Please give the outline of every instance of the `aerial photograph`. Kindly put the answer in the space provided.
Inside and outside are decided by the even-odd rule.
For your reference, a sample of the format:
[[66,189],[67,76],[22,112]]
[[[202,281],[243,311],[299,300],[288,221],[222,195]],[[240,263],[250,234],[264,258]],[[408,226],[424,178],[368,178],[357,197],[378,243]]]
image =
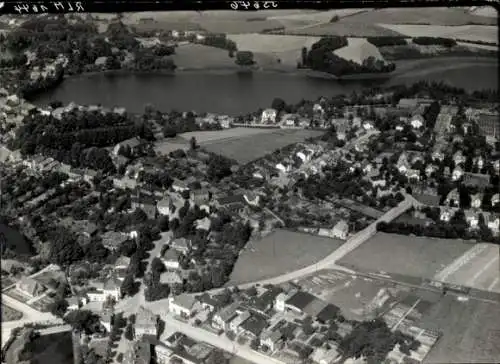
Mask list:
[[142,11],[117,13],[5,14],[0,16],[0,165],[1,359],[4,364],[390,364],[500,363],[500,127],[498,11],[492,6],[457,7],[308,9],[248,11]]

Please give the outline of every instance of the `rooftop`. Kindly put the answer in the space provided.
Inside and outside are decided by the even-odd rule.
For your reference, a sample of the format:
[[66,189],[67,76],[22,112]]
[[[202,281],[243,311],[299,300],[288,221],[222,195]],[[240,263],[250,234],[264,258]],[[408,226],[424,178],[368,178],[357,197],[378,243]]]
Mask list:
[[311,294],[303,291],[299,291],[289,298],[286,302],[286,304],[295,307],[300,310],[302,310],[310,303],[317,298]]

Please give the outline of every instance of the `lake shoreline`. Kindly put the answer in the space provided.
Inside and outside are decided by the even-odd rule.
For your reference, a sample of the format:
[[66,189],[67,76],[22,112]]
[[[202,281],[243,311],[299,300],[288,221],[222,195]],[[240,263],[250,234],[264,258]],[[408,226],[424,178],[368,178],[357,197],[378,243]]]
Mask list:
[[[285,75],[293,77],[320,78],[319,79],[342,81],[358,81],[382,79],[387,79],[395,76],[399,76],[406,71],[412,72],[412,69],[406,69],[405,64],[435,62],[446,62],[446,66],[450,69],[458,69],[463,67],[464,61],[467,66],[474,65],[490,65],[498,61],[496,58],[478,57],[464,57],[451,56],[435,58],[425,57],[421,58],[397,60],[395,62],[397,66],[395,71],[383,73],[373,73],[351,74],[341,76],[337,76],[324,72],[307,69],[296,69],[284,67],[269,67],[269,66],[250,68],[226,67],[205,67],[189,68],[179,67],[173,71],[166,70],[146,71],[138,71],[125,69],[85,72],[73,75],[65,75],[64,80],[77,78],[90,77],[101,74],[113,76],[142,75],[151,75],[174,76],[178,74],[191,74],[196,73],[203,74],[224,75],[239,74],[243,75],[256,73]],[[399,70],[398,65],[404,65]],[[461,62],[455,63],[457,59]]]

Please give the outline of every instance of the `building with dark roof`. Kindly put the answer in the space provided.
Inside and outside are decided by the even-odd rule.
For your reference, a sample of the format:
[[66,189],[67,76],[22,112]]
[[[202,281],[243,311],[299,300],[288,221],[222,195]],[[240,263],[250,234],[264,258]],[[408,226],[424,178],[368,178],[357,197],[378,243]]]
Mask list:
[[285,302],[286,306],[287,309],[302,313],[306,306],[315,300],[315,296],[309,293],[302,291],[298,291]]
[[332,304],[327,304],[316,316],[316,317],[319,322],[324,324],[334,319],[339,315],[340,311],[339,307],[336,306]]
[[249,318],[242,322],[241,326],[240,327],[244,333],[250,336],[255,337],[259,337],[261,333],[268,325],[267,319],[259,315],[251,315]]

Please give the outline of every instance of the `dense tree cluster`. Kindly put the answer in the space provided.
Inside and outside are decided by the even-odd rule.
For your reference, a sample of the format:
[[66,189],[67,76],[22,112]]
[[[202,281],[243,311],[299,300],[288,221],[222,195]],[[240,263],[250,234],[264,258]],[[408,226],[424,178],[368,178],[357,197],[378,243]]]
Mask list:
[[457,44],[455,40],[450,38],[434,37],[416,37],[412,39],[413,43],[420,45],[440,45],[445,47],[450,48],[456,45]]
[[236,56],[235,63],[242,66],[250,66],[254,64],[255,62],[253,53],[250,51],[237,51]]
[[417,350],[420,345],[420,343],[408,335],[404,334],[399,331],[392,332],[385,322],[380,318],[370,321],[365,321],[356,326],[353,331],[343,338],[340,342],[339,347],[342,353],[343,359],[352,358],[358,358],[362,357],[366,360],[368,364],[378,364],[384,362],[389,352],[398,344],[401,352],[409,354],[410,350]]
[[80,111],[75,109],[63,114],[60,120],[50,115],[43,115],[39,113],[33,113],[25,117],[23,126],[19,130],[16,139],[13,143],[15,147],[19,147],[24,155],[39,153],[76,167],[87,167],[108,172],[113,171],[114,167],[108,152],[104,148],[129,138],[139,136],[149,140],[153,138],[151,130],[142,122],[138,122],[118,113],[103,113],[96,111]]
[[409,224],[398,222],[385,223],[383,222],[377,224],[377,230],[383,232],[396,234],[422,236],[446,239],[462,239],[469,240],[474,239],[497,244],[500,244],[500,238],[493,236],[491,230],[485,225],[483,217],[478,229],[474,230],[470,230],[462,212],[459,211],[450,222],[445,222],[439,221],[433,224],[424,226],[419,224]]
[[228,159],[222,156],[214,154],[211,154],[208,163],[208,167],[207,176],[209,180],[215,181],[219,181],[225,177],[231,176],[231,168],[232,162]]
[[81,332],[85,332],[88,336],[98,331],[100,326],[99,316],[92,312],[88,310],[76,310],[70,312],[64,317],[64,321],[68,324],[72,326],[72,328]]
[[392,46],[407,45],[407,42],[404,37],[384,36],[377,36],[375,37],[367,37],[367,41],[372,44],[378,47],[388,46]]
[[226,34],[207,34],[203,40],[199,41],[202,44],[213,47],[224,49],[230,51],[236,52],[237,50],[237,46],[235,42],[227,38]]
[[396,69],[394,63],[386,63],[381,60],[377,60],[373,57],[370,57],[361,64],[339,57],[332,52],[335,50],[348,45],[347,38],[338,36],[322,38],[317,42],[312,45],[310,50],[300,66],[310,68],[314,70],[330,73],[336,76],[341,76],[350,74],[369,73],[382,73],[391,72]]

